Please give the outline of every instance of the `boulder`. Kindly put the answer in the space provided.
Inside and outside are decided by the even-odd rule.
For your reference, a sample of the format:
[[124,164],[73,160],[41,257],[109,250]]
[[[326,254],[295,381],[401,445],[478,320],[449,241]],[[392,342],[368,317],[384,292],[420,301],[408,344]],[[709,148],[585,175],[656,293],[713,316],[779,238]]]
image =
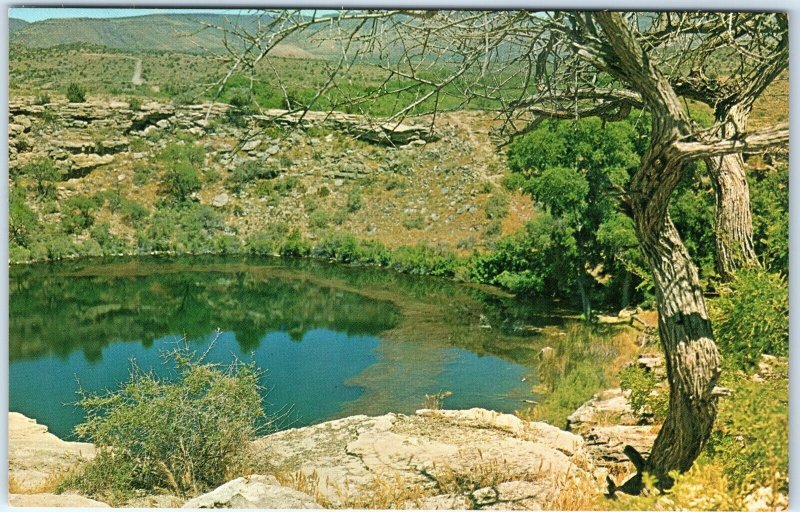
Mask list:
[[629,462],[628,458],[623,452],[626,445],[631,445],[643,456],[647,458],[654,442],[660,426],[650,426],[609,425],[611,426],[594,426],[584,436],[586,448],[598,465],[611,466]]
[[280,485],[274,476],[251,475],[233,480],[208,493],[204,494],[185,503],[182,508],[215,508],[256,509],[318,509],[323,508],[310,496],[302,492]]
[[228,194],[223,192],[223,193],[216,195],[212,200],[212,205],[215,207],[223,207],[228,204],[229,200]]
[[595,426],[612,424],[625,425],[636,425],[638,421],[633,412],[629,401],[620,388],[611,388],[595,395],[581,406],[567,418],[567,430],[572,432],[583,433]]

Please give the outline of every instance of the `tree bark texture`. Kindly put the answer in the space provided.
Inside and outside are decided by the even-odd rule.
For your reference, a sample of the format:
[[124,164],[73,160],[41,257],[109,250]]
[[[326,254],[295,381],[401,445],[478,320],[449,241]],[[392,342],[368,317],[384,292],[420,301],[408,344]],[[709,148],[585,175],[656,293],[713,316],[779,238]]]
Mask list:
[[734,272],[742,268],[757,266],[758,262],[754,247],[750,195],[743,160],[741,154],[732,154],[708,159],[707,164],[715,192],[715,236],[717,273],[725,280],[729,279]]
[[687,471],[698,456],[710,434],[717,412],[716,400],[713,394],[720,372],[720,356],[715,343],[696,269],[671,220],[666,216],[653,231],[641,234],[642,246],[653,272],[659,316],[659,334],[664,353],[670,389],[670,399],[667,417],[655,441],[645,468],[654,474],[663,486],[671,483],[668,473],[674,470]]

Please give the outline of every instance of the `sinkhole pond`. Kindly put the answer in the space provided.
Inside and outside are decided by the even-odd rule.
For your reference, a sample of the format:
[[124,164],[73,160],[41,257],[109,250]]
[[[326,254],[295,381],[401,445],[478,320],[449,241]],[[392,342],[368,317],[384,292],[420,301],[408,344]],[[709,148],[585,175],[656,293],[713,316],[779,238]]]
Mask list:
[[403,275],[379,269],[349,267],[310,261],[230,258],[133,258],[10,267],[9,281],[9,409],[33,417],[61,438],[74,439],[73,427],[83,420],[83,411],[75,405],[78,388],[91,393],[114,389],[128,378],[132,363],[166,376],[170,369],[163,367],[164,353],[184,341],[213,362],[252,361],[263,371],[264,406],[277,428],[297,427],[355,414],[409,413],[424,406],[425,396],[447,391],[453,393],[442,402],[445,408],[481,407],[510,413],[525,406],[533,397],[532,384],[536,382],[536,355],[547,342],[547,328],[563,324],[564,313],[555,304],[522,302],[495,290],[436,278]]

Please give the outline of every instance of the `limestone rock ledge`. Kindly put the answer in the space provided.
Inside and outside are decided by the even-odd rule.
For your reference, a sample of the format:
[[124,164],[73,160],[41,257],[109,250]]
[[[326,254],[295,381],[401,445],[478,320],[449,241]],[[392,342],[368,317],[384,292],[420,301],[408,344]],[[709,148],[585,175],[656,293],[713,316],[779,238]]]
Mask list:
[[14,481],[16,487],[22,490],[39,488],[55,475],[62,474],[84,459],[92,458],[95,453],[95,446],[89,443],[71,442],[64,441],[49,432],[47,426],[38,424],[35,420],[15,412],[10,412],[8,416],[8,435],[9,475]]
[[[581,437],[543,423],[524,421],[512,415],[479,409],[464,410],[421,410],[412,415],[390,414],[374,417],[358,415],[306,427],[281,431],[258,439],[253,444],[259,474],[235,479],[186,503],[186,508],[387,508],[386,496],[392,499],[391,505],[421,509],[539,509],[557,502],[559,497],[576,489],[601,492],[602,487]],[[51,495],[35,488],[55,473],[65,471],[81,459],[93,456],[94,448],[91,444],[66,442],[47,432],[47,428],[17,413],[9,413],[10,476],[24,488],[11,498],[19,505],[74,506],[84,507],[105,505],[76,495]]]
[[[539,508],[557,498],[556,493],[572,482],[583,485],[595,481],[593,467],[586,454],[581,437],[542,423],[526,422],[512,415],[479,409],[464,410],[419,410],[416,415],[388,414],[379,417],[355,416],[307,427],[279,432],[257,440],[254,445],[259,458],[269,463],[275,475],[283,475],[284,480],[311,482],[317,500],[333,507],[363,508],[375,506],[375,489],[381,487],[417,497],[406,502],[404,508],[487,508],[520,509]],[[461,481],[457,488],[448,489],[450,482]],[[468,478],[470,485],[462,484]]]

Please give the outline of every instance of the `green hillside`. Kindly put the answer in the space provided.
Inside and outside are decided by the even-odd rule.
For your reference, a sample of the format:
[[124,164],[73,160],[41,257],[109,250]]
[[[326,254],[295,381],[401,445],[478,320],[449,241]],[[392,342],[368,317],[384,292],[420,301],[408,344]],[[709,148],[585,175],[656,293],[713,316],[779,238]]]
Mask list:
[[30,23],[24,20],[16,18],[9,18],[8,22],[9,34],[16,32],[23,29],[27,27]]
[[79,43],[104,46],[110,48],[125,50],[163,50],[189,52],[220,51],[224,49],[223,45],[222,30],[213,27],[233,27],[238,25],[246,29],[254,27],[257,19],[256,15],[231,16],[199,13],[197,14],[161,14],[109,19],[79,18],[51,19],[30,23],[19,20],[13,20],[14,27],[10,27],[12,45],[17,44],[33,48],[46,48],[59,45]]

